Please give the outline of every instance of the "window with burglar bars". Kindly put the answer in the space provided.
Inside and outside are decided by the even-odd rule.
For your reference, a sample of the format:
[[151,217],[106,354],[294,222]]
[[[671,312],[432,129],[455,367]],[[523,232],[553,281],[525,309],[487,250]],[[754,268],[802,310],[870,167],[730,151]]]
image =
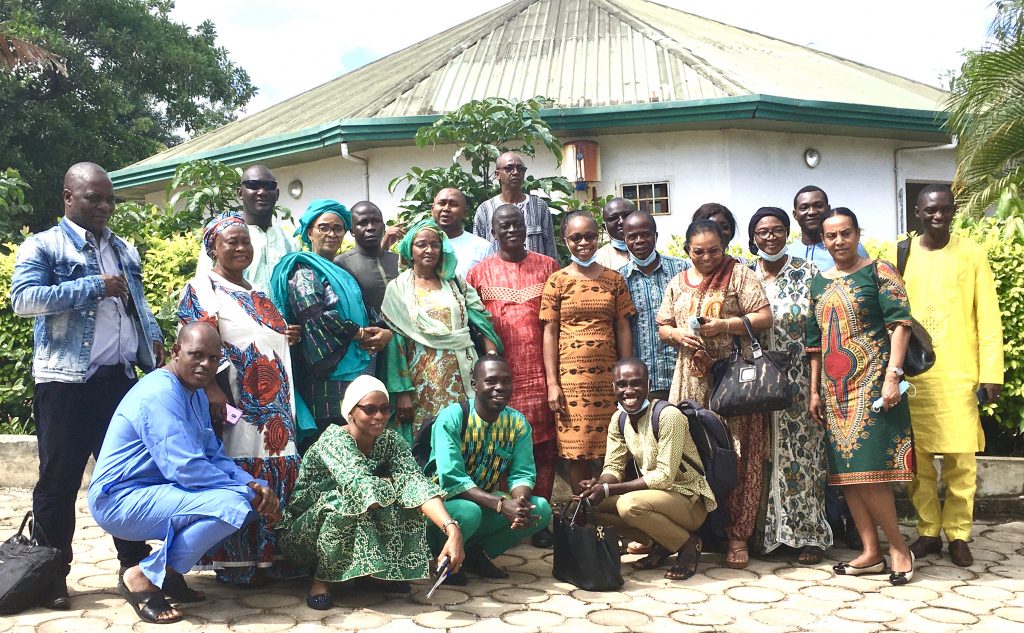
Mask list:
[[633,202],[638,209],[646,211],[654,215],[666,215],[670,213],[669,194],[669,182],[653,182],[651,183],[635,183],[622,185],[622,197]]

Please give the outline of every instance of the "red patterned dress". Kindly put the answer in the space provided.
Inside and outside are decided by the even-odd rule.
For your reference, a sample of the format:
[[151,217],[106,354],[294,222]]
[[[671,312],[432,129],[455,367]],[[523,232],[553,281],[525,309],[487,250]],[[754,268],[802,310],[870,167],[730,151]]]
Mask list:
[[[207,321],[218,327],[224,350],[220,369],[227,372],[233,401],[244,415],[235,425],[225,424],[222,437],[226,455],[255,478],[266,480],[279,498],[282,509],[287,505],[298,476],[300,459],[295,446],[294,419],[294,391],[286,324],[277,309],[264,293],[239,287],[211,271],[199,274],[185,285],[179,304],[178,317],[181,325],[198,320]],[[219,579],[237,584],[251,584],[256,568],[270,568],[282,557],[278,550],[276,534],[261,518],[226,541],[212,556],[204,557],[201,567],[217,569]]]
[[912,480],[914,472],[910,413],[906,397],[888,411],[873,412],[870,405],[880,397],[890,353],[889,333],[896,325],[910,325],[910,308],[904,283],[895,269],[889,262],[878,261],[852,273],[832,278],[817,274],[810,283],[812,317],[806,320],[806,344],[808,352],[820,352],[822,356],[820,395],[827,419],[826,432],[829,468],[829,483],[833,485],[856,484]]
[[528,251],[525,260],[518,262],[505,261],[497,254],[489,256],[470,270],[465,281],[476,289],[484,305],[492,316],[494,327],[504,346],[504,355],[508,362],[513,379],[512,398],[508,406],[524,414],[532,429],[537,478],[534,493],[549,499],[554,479],[555,451],[554,442],[555,436],[554,415],[548,407],[543,354],[543,324],[539,317],[542,292],[548,277],[559,269],[557,262],[551,257]]

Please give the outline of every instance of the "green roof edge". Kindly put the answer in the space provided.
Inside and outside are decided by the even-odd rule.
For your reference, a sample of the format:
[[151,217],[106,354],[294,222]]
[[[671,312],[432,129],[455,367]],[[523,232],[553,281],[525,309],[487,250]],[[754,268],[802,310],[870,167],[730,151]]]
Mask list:
[[[803,100],[767,95],[744,95],[714,99],[576,108],[558,108],[543,110],[541,114],[554,131],[588,130],[714,121],[757,119],[825,125],[889,129],[928,133],[944,133],[948,117],[945,112],[834,102]],[[307,128],[295,132],[205,151],[161,162],[126,167],[110,174],[116,190],[171,178],[178,165],[196,159],[216,159],[232,165],[248,164],[330,146],[345,141],[387,141],[413,139],[418,128],[435,122],[440,115],[346,119]]]

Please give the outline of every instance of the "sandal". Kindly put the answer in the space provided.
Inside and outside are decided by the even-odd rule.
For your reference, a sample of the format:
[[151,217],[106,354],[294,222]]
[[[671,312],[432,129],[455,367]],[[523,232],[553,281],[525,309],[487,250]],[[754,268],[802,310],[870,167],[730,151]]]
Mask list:
[[[747,545],[741,545],[743,546],[728,549],[725,557],[724,566],[733,569],[745,569],[749,563],[749,554]],[[740,561],[738,556],[741,552],[744,556],[745,560]]]
[[646,555],[651,553],[653,542],[642,543],[638,542],[630,542],[626,548],[626,553],[633,555]]
[[658,543],[654,543],[651,548],[651,552],[645,557],[633,562],[631,566],[635,570],[639,570],[643,571],[656,569],[662,565],[666,559],[670,557],[672,553]]
[[206,597],[205,593],[193,589],[188,586],[182,574],[175,572],[166,572],[165,579],[162,589],[164,594],[168,597],[180,603],[195,603],[205,601]]
[[306,599],[307,606],[312,609],[324,611],[333,608],[333,601],[331,593],[321,593],[323,594],[308,595]]
[[804,565],[815,565],[821,563],[824,553],[822,549],[816,546],[804,546],[801,550],[797,558],[797,563]]
[[678,552],[675,564],[665,573],[664,578],[671,580],[686,580],[695,575],[702,551],[702,542],[700,538],[696,536],[691,536],[687,542]]
[[124,582],[122,573],[119,579],[117,588],[119,593],[133,609],[141,620],[155,624],[168,624],[178,622],[184,617],[182,613],[178,612],[177,616],[161,619],[160,615],[176,610],[168,601],[161,590],[153,591],[133,592],[129,590]]

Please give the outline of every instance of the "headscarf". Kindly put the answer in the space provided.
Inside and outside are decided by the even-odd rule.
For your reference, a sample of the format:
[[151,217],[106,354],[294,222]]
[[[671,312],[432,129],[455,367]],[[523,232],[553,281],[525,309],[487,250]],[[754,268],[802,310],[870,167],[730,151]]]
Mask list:
[[457,262],[457,258],[446,234],[433,219],[427,219],[416,224],[410,228],[398,246],[398,251],[401,257],[411,263],[412,259],[412,244],[417,234],[425,229],[429,229],[435,232],[440,238],[442,251],[437,270],[439,277],[444,280],[454,279]]
[[342,204],[334,200],[324,199],[317,199],[310,202],[305,212],[299,221],[299,226],[293,235],[299,237],[307,248],[312,248],[311,240],[308,234],[309,228],[317,218],[325,213],[332,213],[340,217],[347,231],[351,230],[351,214],[347,208]]
[[225,212],[215,217],[209,221],[205,227],[203,238],[203,243],[207,254],[212,260],[214,257],[214,247],[217,236],[233,226],[242,226],[248,228],[244,219],[240,214],[233,212]]
[[360,401],[368,395],[375,392],[382,392],[386,396],[390,396],[384,383],[375,377],[368,375],[360,375],[347,386],[341,405],[341,414],[344,419],[348,420],[351,412]]
[[748,234],[749,242],[748,247],[751,253],[756,255],[759,252],[754,239],[754,231],[757,224],[765,217],[776,217],[783,223],[788,233],[790,229],[790,222],[789,215],[779,207],[761,207],[753,214],[748,225]]

